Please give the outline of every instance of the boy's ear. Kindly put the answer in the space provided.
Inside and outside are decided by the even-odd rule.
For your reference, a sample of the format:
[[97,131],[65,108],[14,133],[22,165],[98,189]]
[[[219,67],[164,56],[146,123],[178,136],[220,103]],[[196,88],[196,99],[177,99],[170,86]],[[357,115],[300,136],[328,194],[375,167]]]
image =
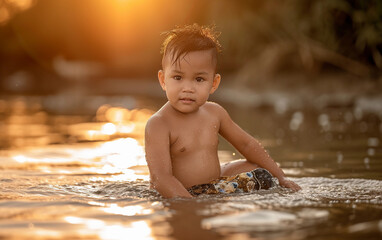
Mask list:
[[220,74],[215,74],[213,81],[212,87],[210,91],[210,94],[214,93],[218,87],[220,83],[221,79],[221,78]]
[[158,79],[161,86],[164,91],[166,91],[165,83],[164,78],[165,80],[165,75],[163,71],[164,70],[159,70],[158,73]]

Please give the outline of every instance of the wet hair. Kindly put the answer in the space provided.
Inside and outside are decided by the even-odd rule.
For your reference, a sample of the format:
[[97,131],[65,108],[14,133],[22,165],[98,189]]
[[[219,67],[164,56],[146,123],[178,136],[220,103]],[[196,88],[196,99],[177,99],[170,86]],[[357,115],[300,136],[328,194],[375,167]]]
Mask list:
[[221,50],[221,46],[218,40],[220,33],[216,32],[214,27],[200,26],[196,23],[192,25],[187,25],[183,27],[178,27],[172,30],[163,33],[166,37],[162,45],[161,51],[162,57],[162,67],[166,56],[170,56],[173,64],[180,61],[180,58],[190,52],[195,51],[208,50],[212,50],[212,57],[216,68],[218,54]]

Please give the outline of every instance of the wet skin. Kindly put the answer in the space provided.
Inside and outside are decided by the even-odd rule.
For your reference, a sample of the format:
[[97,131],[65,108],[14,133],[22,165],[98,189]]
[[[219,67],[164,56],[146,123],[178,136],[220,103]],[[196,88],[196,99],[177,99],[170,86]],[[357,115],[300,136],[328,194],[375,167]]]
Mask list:
[[[150,118],[146,126],[145,143],[147,164],[149,168],[152,186],[164,197],[191,197],[186,188],[199,184],[207,183],[223,175],[230,175],[245,171],[249,171],[259,166],[266,168],[278,179],[281,185],[297,190],[300,189],[298,185],[286,179],[282,171],[261,146],[259,142],[249,135],[233,122],[226,111],[219,104],[207,102],[209,95],[215,92],[220,82],[220,75],[215,73],[215,64],[211,50],[190,52],[181,56],[179,62],[173,63],[169,56],[165,56],[163,63],[163,70],[159,70],[158,77],[161,87],[166,93],[168,101],[163,107]],[[219,134],[229,141],[247,160],[241,161],[226,165],[221,169],[218,157],[218,138]]]

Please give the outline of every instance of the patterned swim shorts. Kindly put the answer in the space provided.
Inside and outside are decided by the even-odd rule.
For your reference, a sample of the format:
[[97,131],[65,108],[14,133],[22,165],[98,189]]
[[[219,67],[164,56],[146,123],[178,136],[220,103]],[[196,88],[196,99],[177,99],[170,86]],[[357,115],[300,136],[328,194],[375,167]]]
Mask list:
[[272,176],[270,172],[265,169],[261,168],[256,169],[251,171],[238,174],[233,176],[225,177],[221,177],[209,183],[205,184],[196,185],[191,187],[187,189],[192,195],[196,196],[202,194],[211,194],[228,193],[239,192],[237,193],[246,192],[251,192],[257,190],[264,189],[268,189],[274,187],[275,183]]

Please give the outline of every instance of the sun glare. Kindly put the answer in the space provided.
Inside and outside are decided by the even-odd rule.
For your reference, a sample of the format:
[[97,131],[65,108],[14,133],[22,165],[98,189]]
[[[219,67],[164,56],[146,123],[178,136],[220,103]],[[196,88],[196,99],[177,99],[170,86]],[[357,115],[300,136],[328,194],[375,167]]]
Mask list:
[[101,133],[108,135],[112,135],[116,133],[117,131],[117,130],[116,126],[112,123],[107,123],[103,125],[102,125],[101,129]]
[[151,229],[145,221],[135,221],[137,222],[132,222],[130,227],[123,226],[119,225],[114,225],[108,226],[101,230],[99,236],[102,239],[113,239],[117,240],[121,239],[133,239],[150,240],[154,239],[151,235]]
[[151,209],[146,209],[141,206],[137,205],[138,206],[129,206],[121,207],[116,204],[112,204],[108,207],[103,209],[104,212],[121,215],[128,216],[145,215],[153,213],[153,210]]
[[119,107],[112,107],[109,105],[103,105],[98,108],[96,115],[96,122],[87,122],[70,125],[68,130],[70,134],[80,141],[84,140],[87,141],[104,141],[112,139],[116,137],[132,137],[143,140],[145,124],[153,113],[151,110],[143,109],[135,109],[131,110]]
[[[105,176],[100,178],[96,176],[93,181],[105,179],[114,182],[118,181],[137,180],[137,179],[148,180],[148,175],[147,164],[145,158],[144,148],[135,138],[121,138],[101,143],[95,143],[87,144],[82,147],[78,147],[74,148],[69,145],[54,146],[50,146],[43,148],[31,148],[22,152],[16,151],[10,155],[10,159],[20,164],[30,164],[44,172],[59,172],[63,174],[70,174],[76,172],[88,172],[100,174],[116,174],[105,178]],[[60,164],[65,165],[74,163],[84,165],[80,167],[63,169],[57,169],[53,166]]]
[[86,227],[86,230],[84,229],[79,230],[83,236],[90,235],[97,235],[101,239],[106,239],[110,240],[115,239],[115,240],[130,239],[145,239],[149,240],[154,239],[152,236],[152,231],[150,227],[147,222],[143,221],[134,221],[127,225],[115,224],[110,225],[105,222],[101,220],[95,219],[83,218],[71,216],[68,216],[63,219],[67,222],[71,224],[82,225]]

